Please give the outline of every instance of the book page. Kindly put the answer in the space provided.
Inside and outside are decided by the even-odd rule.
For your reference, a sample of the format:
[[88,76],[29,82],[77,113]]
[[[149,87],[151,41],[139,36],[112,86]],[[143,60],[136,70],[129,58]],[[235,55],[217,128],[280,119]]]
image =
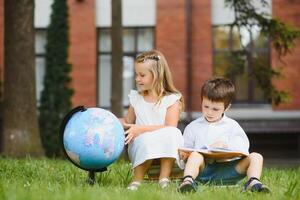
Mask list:
[[209,152],[208,149],[197,149],[185,147],[183,147],[179,148],[180,151],[189,152],[197,151],[198,152],[207,152],[208,153]]
[[237,157],[243,157],[248,155],[242,152],[232,150],[225,148],[212,148],[206,149],[208,148],[201,149],[197,149],[182,147],[183,148],[179,148],[179,152],[181,151],[185,152],[190,153],[195,151],[200,153],[206,158],[217,159],[231,159]]
[[209,147],[208,150],[212,152],[237,152],[237,151],[226,148],[218,147]]

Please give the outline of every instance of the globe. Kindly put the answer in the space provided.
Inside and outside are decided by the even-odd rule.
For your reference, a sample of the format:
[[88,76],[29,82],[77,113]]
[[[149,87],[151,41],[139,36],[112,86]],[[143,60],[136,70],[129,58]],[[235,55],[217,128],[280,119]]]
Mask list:
[[85,170],[92,171],[100,171],[108,166],[118,159],[122,152],[124,147],[124,131],[122,126],[118,119],[109,111],[99,108],[85,108],[81,106],[74,109],[66,116],[62,125],[62,139],[65,152],[70,161],[78,167]]

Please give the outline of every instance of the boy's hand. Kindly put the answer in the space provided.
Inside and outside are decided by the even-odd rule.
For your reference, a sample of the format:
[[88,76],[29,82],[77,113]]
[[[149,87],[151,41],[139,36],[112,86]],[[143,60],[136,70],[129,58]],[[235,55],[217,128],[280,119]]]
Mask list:
[[141,132],[140,126],[139,126],[135,124],[131,124],[123,123],[123,125],[126,131],[125,132],[126,137],[125,138],[125,145],[128,144],[136,138]]
[[222,141],[217,141],[212,144],[208,146],[210,147],[223,148],[228,148],[228,146],[226,142]]
[[181,151],[179,149],[179,153],[180,159],[183,159],[181,160],[186,161],[190,154],[189,152]]

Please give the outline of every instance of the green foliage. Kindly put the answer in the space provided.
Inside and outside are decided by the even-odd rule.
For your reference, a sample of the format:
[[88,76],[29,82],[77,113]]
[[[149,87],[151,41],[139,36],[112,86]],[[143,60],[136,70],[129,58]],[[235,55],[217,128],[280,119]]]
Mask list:
[[[300,38],[300,29],[284,23],[280,20],[272,17],[265,13],[258,13],[253,5],[253,1],[245,0],[225,0],[226,6],[233,8],[235,13],[235,21],[231,25],[231,27],[238,27],[239,30],[242,27],[246,28],[250,33],[252,27],[255,26],[259,27],[261,29],[261,33],[269,38],[280,60],[286,53],[291,53],[291,50],[295,44],[296,40]],[[281,77],[281,71],[272,69],[269,65],[265,63],[264,65],[259,65],[255,66],[254,72],[249,75],[256,79],[260,87],[263,91],[268,100],[276,105],[290,100],[290,94],[286,91],[280,91],[275,88],[272,84],[272,80],[275,78]],[[230,75],[232,71],[234,72],[242,72],[235,69],[248,63],[241,64],[239,60],[238,65],[233,64],[229,70]],[[242,56],[249,56],[249,50],[245,47],[243,47],[244,51]],[[267,7],[269,6],[266,0],[261,0],[260,2],[263,7]],[[243,62],[247,62],[245,58]],[[236,55],[231,55],[236,58]]]
[[71,109],[71,98],[73,91],[69,86],[71,79],[68,74],[71,70],[71,65],[67,63],[68,55],[68,48],[69,44],[68,37],[68,9],[66,0],[55,0],[52,6],[52,10],[51,21],[47,31],[46,60],[46,72],[44,80],[44,89],[42,92],[41,100],[39,110],[40,111],[39,120],[40,129],[42,141],[47,156],[61,156],[60,138],[59,131],[60,124],[65,115]]
[[243,74],[245,70],[245,53],[242,51],[233,51],[228,55],[226,59],[228,60],[231,65],[228,65],[227,70],[226,68],[225,76],[228,77],[233,77],[238,74]]
[[291,49],[294,47],[296,40],[300,38],[300,29],[290,25],[288,25],[284,23],[279,19],[271,19],[267,21],[265,21],[265,19],[260,16],[258,19],[263,26],[262,27],[262,31],[265,35],[269,35],[271,39],[273,45],[275,49],[279,56],[283,56],[287,54],[287,53],[291,53]]
[[108,167],[108,171],[101,174],[96,173],[96,183],[93,187],[86,184],[87,172],[79,169],[67,161],[61,160],[39,159],[31,159],[29,158],[20,160],[14,159],[5,159],[0,157],[0,199],[20,199],[29,200],[44,199],[83,200],[88,199],[117,200],[122,199],[126,200],[155,199],[165,200],[170,199],[175,200],[179,199],[184,200],[197,199],[222,199],[226,200],[239,199],[246,199],[257,200],[262,199],[266,200],[281,199],[300,199],[299,183],[300,175],[300,168],[283,168],[279,169],[271,168],[265,168],[263,174],[262,181],[273,190],[271,194],[248,193],[240,193],[243,183],[247,180],[243,180],[239,185],[232,187],[219,187],[199,185],[197,193],[184,195],[177,192],[179,182],[174,180],[168,189],[163,190],[159,188],[157,182],[145,182],[138,191],[133,192],[126,190],[126,186],[130,183],[132,176],[131,165],[127,162],[118,162]]
[[267,97],[269,102],[273,102],[275,105],[279,105],[281,103],[290,101],[290,96],[288,92],[281,90],[277,90],[272,84],[271,80],[274,78],[278,78],[282,77],[281,69],[277,69],[277,70],[263,65],[259,63],[255,65],[254,72],[253,72],[260,87],[264,89],[264,92]]

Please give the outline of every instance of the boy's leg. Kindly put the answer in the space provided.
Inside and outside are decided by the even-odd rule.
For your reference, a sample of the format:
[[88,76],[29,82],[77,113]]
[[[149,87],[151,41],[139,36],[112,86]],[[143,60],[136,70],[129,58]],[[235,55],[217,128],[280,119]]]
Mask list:
[[236,171],[241,174],[245,174],[246,173],[248,178],[254,177],[258,179],[261,177],[262,170],[263,166],[263,158],[261,154],[257,153],[252,153],[250,154],[239,162],[236,167]]
[[204,159],[203,155],[197,152],[192,152],[188,158],[185,168],[184,172],[184,176],[188,176],[189,175],[193,177],[195,179],[198,175],[200,170],[202,171],[204,168]]
[[183,180],[178,189],[179,191],[183,193],[188,192],[195,192],[197,189],[196,184],[194,179],[198,176],[200,170],[202,171],[204,168],[205,164],[203,155],[197,152],[192,152],[188,158],[187,162],[185,167]]
[[236,167],[236,171],[239,173],[245,173],[247,174],[248,180],[244,186],[244,190],[248,190],[262,192],[270,192],[270,189],[261,183],[260,179],[262,171],[263,165],[263,158],[261,154],[257,153],[250,153],[249,156],[240,161]]

